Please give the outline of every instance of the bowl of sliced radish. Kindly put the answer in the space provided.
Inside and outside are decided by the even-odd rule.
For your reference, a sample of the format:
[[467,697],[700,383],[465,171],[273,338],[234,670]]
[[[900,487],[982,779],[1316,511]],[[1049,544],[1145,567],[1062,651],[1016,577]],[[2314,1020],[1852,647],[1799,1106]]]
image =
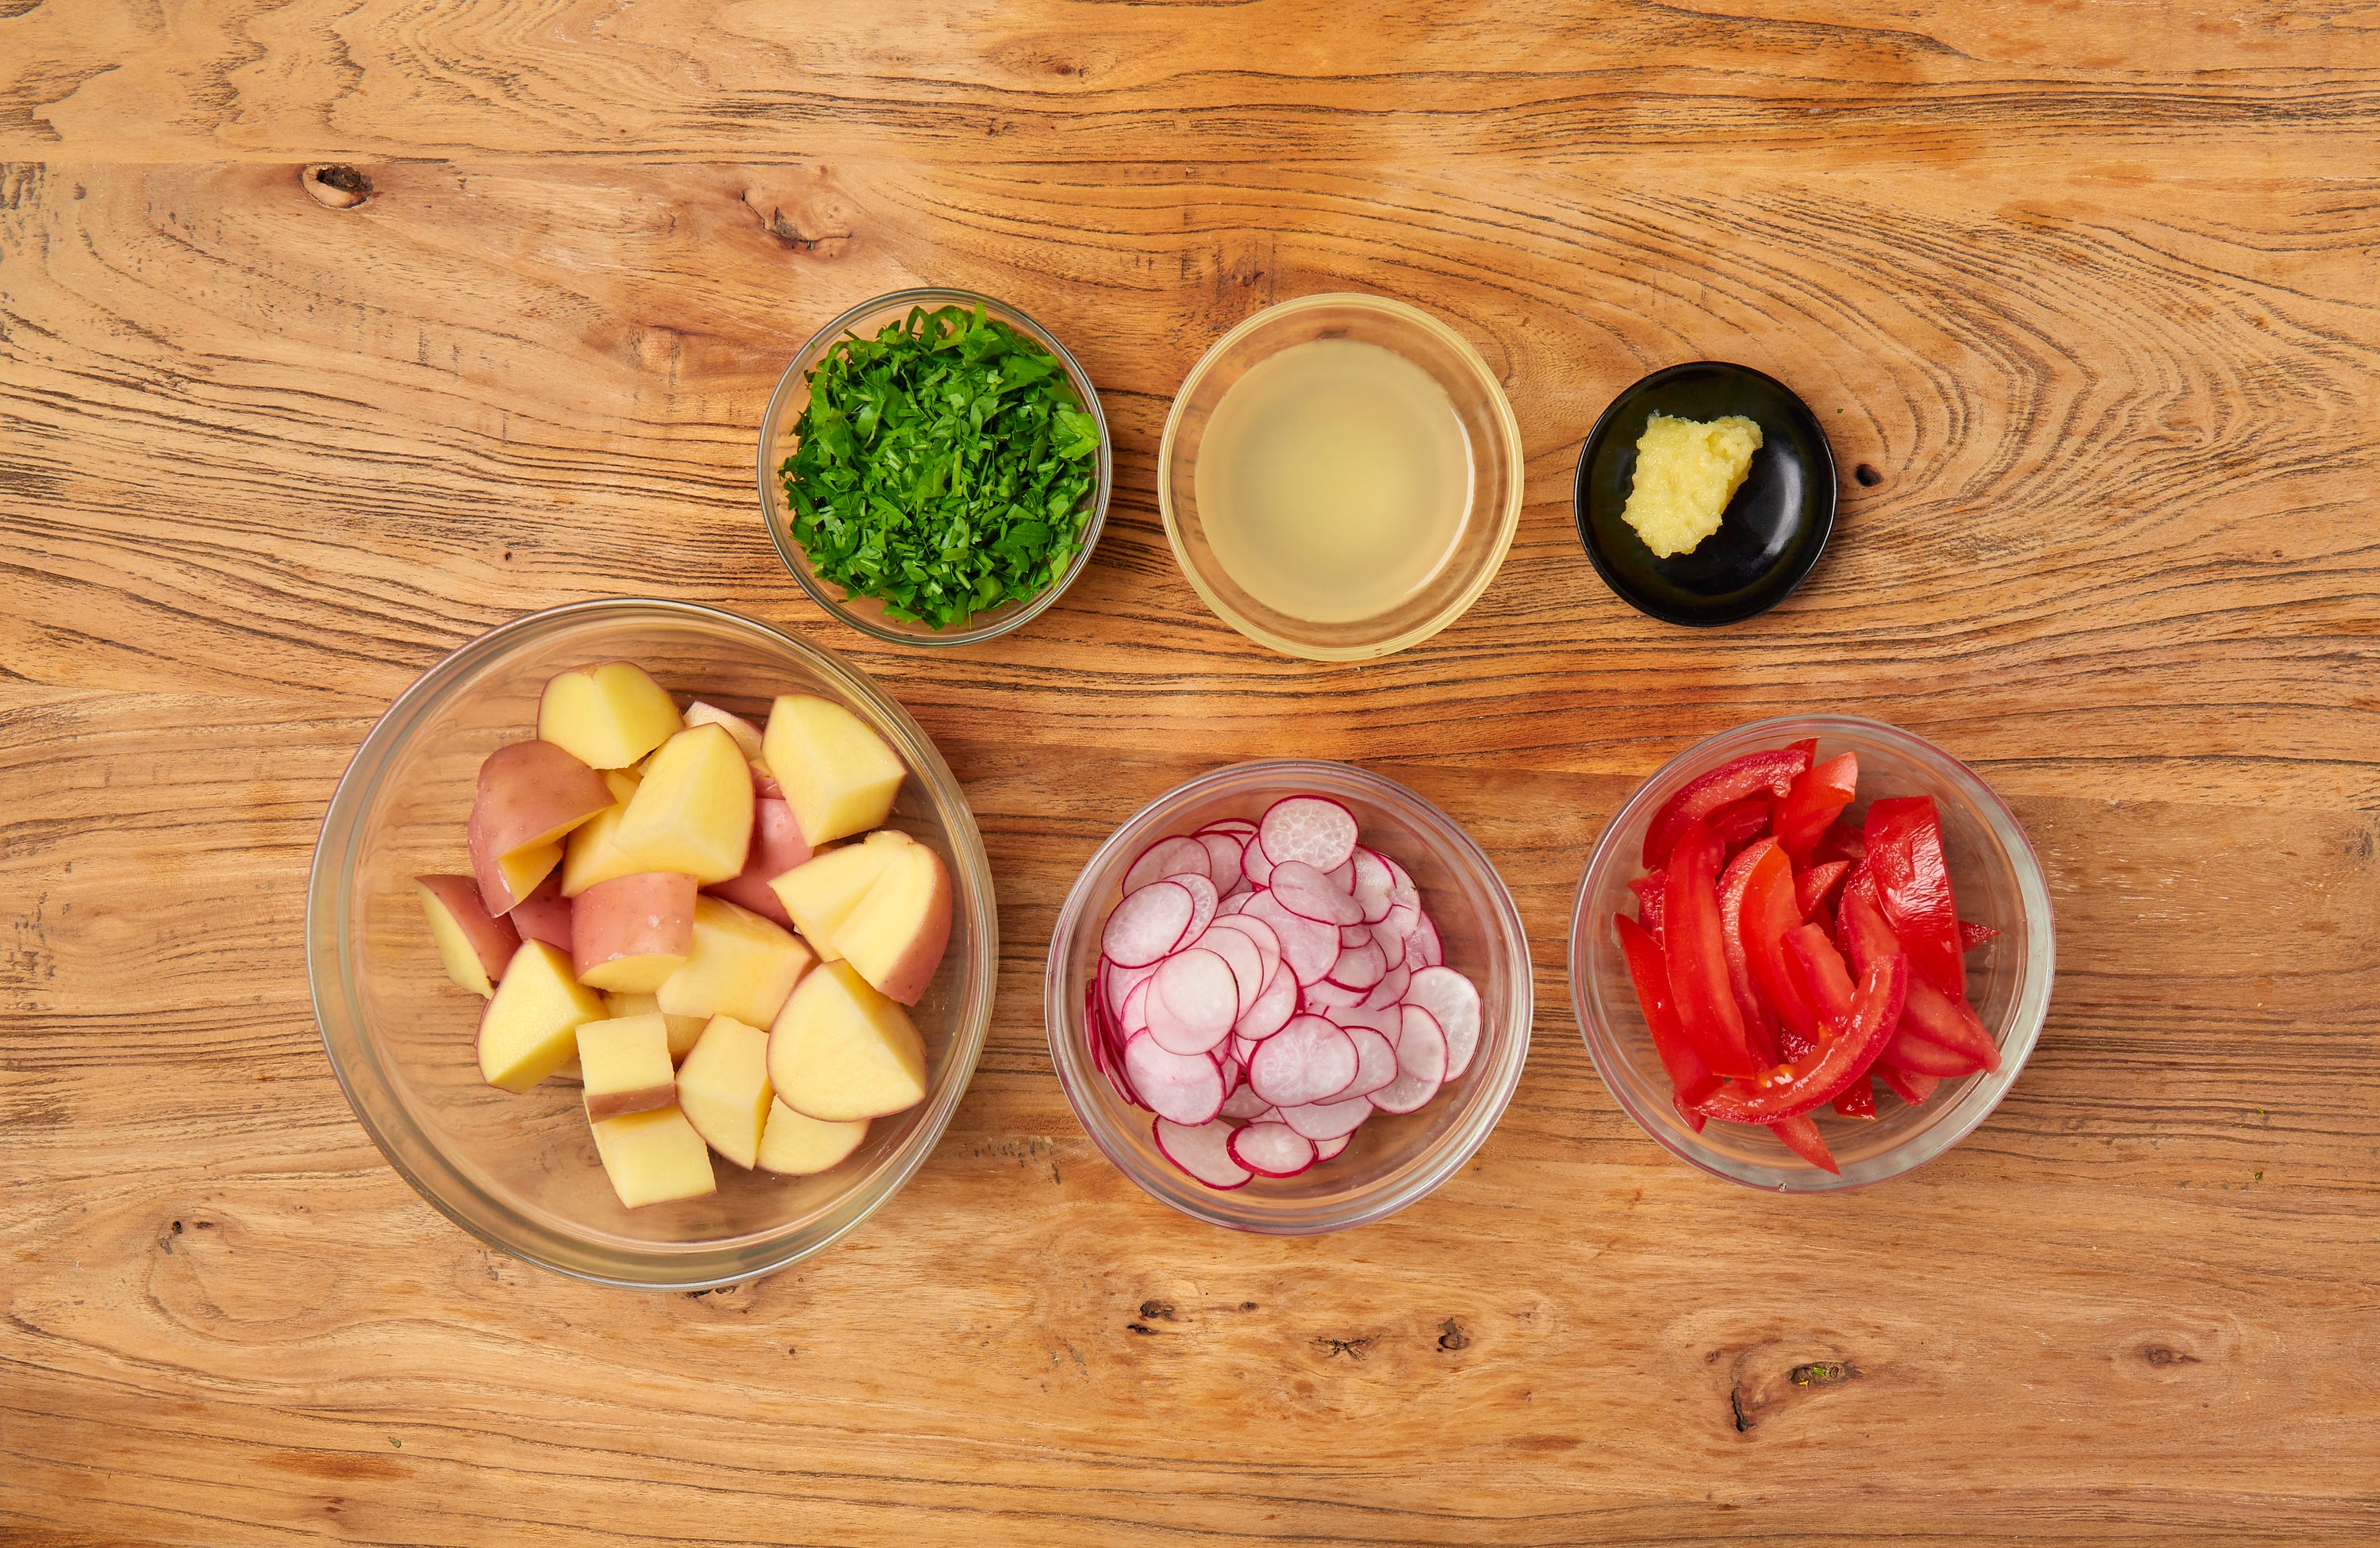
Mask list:
[[1054,1061],[1075,1110],[1098,1146],[1143,1189],[1190,1216],[1233,1228],[1276,1235],[1318,1234],[1381,1219],[1432,1191],[1477,1152],[1510,1101],[1526,1055],[1532,1009],[1530,964],[1522,920],[1492,863],[1444,812],[1397,783],[1346,763],[1271,760],[1227,767],[1177,787],[1127,821],[1088,862],[1061,910],[1049,957],[1045,1009]]

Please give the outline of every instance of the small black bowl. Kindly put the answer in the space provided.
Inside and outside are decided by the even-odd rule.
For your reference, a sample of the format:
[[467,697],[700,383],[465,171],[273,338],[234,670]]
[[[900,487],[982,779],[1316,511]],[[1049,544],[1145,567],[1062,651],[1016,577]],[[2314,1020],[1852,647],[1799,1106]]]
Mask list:
[[[1705,361],[1670,367],[1645,377],[1617,396],[1599,418],[1583,446],[1574,486],[1574,510],[1582,542],[1597,572],[1620,597],[1654,618],[1683,626],[1715,626],[1740,621],[1771,608],[1793,591],[1814,567],[1830,535],[1838,505],[1833,454],[1818,420],[1796,395],[1768,375],[1738,364]],[[1705,422],[1730,414],[1743,414],[1760,425],[1765,440],[1717,530],[1690,554],[1656,558],[1622,517],[1634,474],[1637,441],[1654,411]]]

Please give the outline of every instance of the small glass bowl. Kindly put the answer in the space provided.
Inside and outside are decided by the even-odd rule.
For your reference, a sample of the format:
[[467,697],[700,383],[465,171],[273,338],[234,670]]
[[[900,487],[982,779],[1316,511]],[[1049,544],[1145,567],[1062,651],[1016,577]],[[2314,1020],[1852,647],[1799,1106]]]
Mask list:
[[[531,1262],[606,1285],[686,1289],[728,1284],[781,1269],[833,1242],[897,1192],[934,1147],[965,1091],[987,1034],[998,962],[995,902],[986,854],[959,785],[919,727],[898,704],[833,654],[725,611],[666,601],[612,600],[574,604],[526,616],[468,642],[402,693],[362,742],[333,796],[313,860],[307,902],[307,961],[314,1006],[330,1061],[357,1115],[393,1166],[443,1213],[480,1238]],[[552,1079],[519,1096],[483,1084],[473,1048],[481,1001],[448,981],[410,881],[416,873],[468,872],[463,831],[481,760],[497,747],[534,734],[542,684],[559,670],[608,659],[636,661],[679,698],[695,697],[760,720],[776,694],[807,691],[841,702],[886,739],[910,768],[890,821],[944,857],[956,896],[949,951],[913,1018],[929,1048],[929,1092],[916,1108],[876,1123],[860,1150],[827,1174],[781,1178],[715,1160],[716,1194],[630,1211],[620,1207],[597,1158],[577,1085]]]
[[[929,287],[891,292],[856,306],[820,327],[797,352],[771,395],[761,422],[757,460],[758,489],[764,525],[783,563],[805,591],[836,618],[873,639],[898,645],[942,647],[977,643],[1015,629],[1046,609],[1085,569],[1101,534],[1113,482],[1113,445],[1100,400],[1087,372],[1056,337],[1020,310],[991,298],[962,289]],[[1042,345],[1056,358],[1099,431],[1096,482],[1077,550],[1063,575],[1037,595],[976,613],[961,627],[939,630],[924,621],[901,621],[887,616],[881,600],[841,594],[843,588],[820,576],[791,532],[791,514],[779,468],[799,445],[793,430],[810,400],[808,375],[846,333],[871,339],[884,325],[905,319],[913,308],[933,310],[951,305],[977,309]]]
[[[1277,304],[1245,320],[1220,338],[1193,368],[1177,392],[1162,437],[1156,478],[1168,538],[1184,574],[1217,616],[1251,640],[1287,655],[1320,660],[1361,660],[1385,655],[1426,640],[1462,616],[1495,578],[1517,530],[1525,472],[1518,422],[1495,374],[1463,336],[1430,314],[1405,302],[1361,294],[1322,294]],[[1473,474],[1469,512],[1457,548],[1422,592],[1396,609],[1366,619],[1325,624],[1292,617],[1259,602],[1223,569],[1202,526],[1196,496],[1196,465],[1205,431],[1228,391],[1257,364],[1293,347],[1326,337],[1379,344],[1421,366],[1443,386],[1468,437]]]
[[[1059,912],[1047,964],[1044,1011],[1053,1059],[1070,1104],[1097,1146],[1143,1190],[1193,1218],[1236,1229],[1281,1237],[1327,1233],[1383,1219],[1427,1195],[1460,1169],[1488,1138],[1515,1091],[1527,1053],[1533,1008],[1531,966],[1524,927],[1512,900],[1489,859],[1447,815],[1415,794],[1379,775],[1340,762],[1281,760],[1240,763],[1192,780],[1153,801],[1119,828],[1087,862]],[[1089,1057],[1085,1020],[1086,993],[1099,963],[1102,932],[1130,865],[1151,842],[1225,818],[1257,819],[1274,800],[1293,794],[1319,794],[1343,802],[1357,816],[1363,841],[1408,868],[1442,937],[1446,963],[1469,976],[1480,991],[1484,1009],[1482,1041],[1469,1068],[1421,1110],[1406,1115],[1375,1114],[1339,1157],[1285,1179],[1258,1178],[1233,1191],[1209,1189],[1175,1167],[1152,1142],[1152,1115],[1124,1103]]]
[[[1944,1152],[1984,1121],[2015,1081],[2044,1027],[2054,974],[2055,947],[2050,898],[2036,857],[2012,812],[1976,774],[1933,744],[1888,724],[1855,717],[1803,716],[1762,720],[1706,739],[1671,760],[1643,785],[1606,828],[1586,868],[1574,912],[1570,945],[1572,1004],[1595,1069],[1621,1107],[1650,1137],[1684,1160],[1718,1176],[1778,1192],[1816,1192],[1860,1187],[1901,1175]],[[1931,1099],[1915,1108],[1880,1091],[1876,1120],[1842,1119],[1827,1107],[1813,1115],[1842,1171],[1839,1177],[1799,1160],[1765,1127],[1712,1122],[1697,1136],[1672,1105],[1672,1088],[1650,1041],[1611,922],[1614,914],[1635,912],[1627,882],[1645,873],[1640,856],[1646,828],[1658,809],[1691,779],[1742,753],[1813,737],[1822,760],[1849,750],[1859,756],[1859,798],[1848,814],[1855,820],[1878,797],[1929,795],[1937,800],[1960,917],[1992,926],[2000,933],[1967,957],[1970,1000],[2002,1051],[2001,1069],[1942,1082]]]

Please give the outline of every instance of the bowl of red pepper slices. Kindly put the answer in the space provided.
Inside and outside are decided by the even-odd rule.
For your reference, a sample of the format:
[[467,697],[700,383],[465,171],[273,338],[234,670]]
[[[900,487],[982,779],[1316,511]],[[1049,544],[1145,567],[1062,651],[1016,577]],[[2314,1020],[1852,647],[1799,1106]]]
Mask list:
[[1886,724],[1845,715],[1762,720],[1702,741],[1654,774],[1612,820],[1590,858],[1573,916],[1570,962],[1574,1009],[1597,1071],[1624,1111],[1661,1145],[1711,1174],[1770,1190],[1815,1191],[1863,1186],[1907,1172],[1959,1142],[1998,1105],[2034,1046],[2046,1015],[2055,961],[2052,908],[2038,860],[2012,812],[1973,771],[1925,739]]

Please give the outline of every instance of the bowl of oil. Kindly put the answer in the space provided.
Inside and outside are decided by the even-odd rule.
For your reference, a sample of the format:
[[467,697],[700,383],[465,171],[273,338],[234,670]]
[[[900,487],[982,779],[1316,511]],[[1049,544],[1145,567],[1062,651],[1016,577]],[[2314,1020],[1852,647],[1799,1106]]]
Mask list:
[[1440,320],[1403,301],[1360,294],[1324,294],[1281,303],[1254,315],[1220,338],[1190,372],[1175,397],[1160,450],[1158,482],[1166,531],[1183,572],[1212,611],[1245,636],[1281,653],[1326,661],[1382,656],[1425,640],[1460,617],[1495,578],[1512,541],[1522,504],[1522,450],[1517,421],[1497,379],[1468,341]]

